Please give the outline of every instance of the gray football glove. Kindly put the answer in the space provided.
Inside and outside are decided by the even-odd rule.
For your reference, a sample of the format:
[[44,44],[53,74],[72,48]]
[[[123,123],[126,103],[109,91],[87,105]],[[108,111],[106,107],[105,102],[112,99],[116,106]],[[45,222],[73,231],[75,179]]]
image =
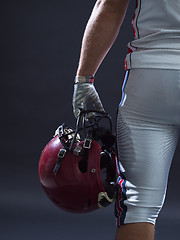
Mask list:
[[89,76],[76,76],[75,80],[73,98],[73,102],[72,100],[73,106],[73,111],[76,118],[79,116],[81,110],[87,110],[87,104],[92,104],[93,106],[93,110],[99,111],[101,112],[105,112],[102,104],[98,94],[94,86],[93,81],[94,78]]

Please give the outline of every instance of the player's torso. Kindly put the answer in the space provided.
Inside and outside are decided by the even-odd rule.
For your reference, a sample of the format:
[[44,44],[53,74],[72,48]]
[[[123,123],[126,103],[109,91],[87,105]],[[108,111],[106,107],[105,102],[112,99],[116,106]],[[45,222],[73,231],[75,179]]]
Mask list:
[[[143,53],[151,58],[149,62],[153,65],[153,55],[156,59],[156,53],[162,55],[161,57],[165,57],[165,55],[174,54],[180,56],[180,0],[137,0],[135,13],[133,21],[133,28],[135,33],[135,37],[133,41],[128,44],[129,51],[134,53],[127,56],[127,61],[131,61],[134,59],[128,59],[128,57],[134,57],[139,58],[139,54]],[[138,65],[134,63],[132,67],[130,62],[128,62],[130,68]],[[158,67],[158,55],[156,60],[155,58],[155,63]],[[175,65],[174,68],[180,67]],[[168,66],[164,66],[166,69]],[[141,61],[138,63],[141,64]],[[159,67],[161,67],[160,63]],[[171,68],[174,66],[169,67]]]

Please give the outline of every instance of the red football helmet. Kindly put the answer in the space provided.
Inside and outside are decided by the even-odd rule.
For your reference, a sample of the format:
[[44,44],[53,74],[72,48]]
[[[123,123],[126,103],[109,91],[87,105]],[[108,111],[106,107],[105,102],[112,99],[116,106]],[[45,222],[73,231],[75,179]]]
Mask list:
[[[77,213],[89,212],[108,205],[113,202],[115,196],[116,186],[115,188],[116,174],[115,166],[116,159],[116,155],[112,148],[115,141],[115,137],[111,131],[112,127],[109,115],[97,113],[88,122],[85,119],[89,111],[83,111],[77,121],[76,130],[73,130],[63,124],[57,129],[54,138],[46,145],[41,154],[39,164],[39,176],[41,184],[48,196],[57,206],[66,211]],[[110,123],[110,127],[109,129],[99,126],[103,119],[108,119]],[[84,140],[80,138],[79,132],[83,132]]]

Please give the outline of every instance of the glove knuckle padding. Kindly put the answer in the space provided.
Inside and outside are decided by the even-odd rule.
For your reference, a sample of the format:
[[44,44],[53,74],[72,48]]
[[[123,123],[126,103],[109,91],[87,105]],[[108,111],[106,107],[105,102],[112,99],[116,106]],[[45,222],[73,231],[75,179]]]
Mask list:
[[79,84],[75,84],[74,86],[73,103],[73,110],[76,117],[79,115],[79,109],[82,109],[86,110],[87,109],[86,104],[89,100],[92,103],[96,110],[103,111],[104,111],[103,107],[98,94],[93,84],[87,83],[81,83]]

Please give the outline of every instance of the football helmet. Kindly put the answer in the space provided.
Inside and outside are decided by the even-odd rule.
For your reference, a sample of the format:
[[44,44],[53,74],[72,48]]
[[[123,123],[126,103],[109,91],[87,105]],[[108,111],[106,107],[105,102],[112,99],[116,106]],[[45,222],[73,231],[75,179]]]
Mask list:
[[[116,189],[116,155],[113,149],[113,145],[115,141],[115,137],[112,133],[112,125],[110,116],[108,114],[97,112],[90,115],[94,115],[87,121],[86,116],[90,114],[90,111],[82,111],[77,120],[76,125],[76,129],[74,130],[64,124],[58,127],[52,140],[46,145],[41,154],[39,162],[39,176],[41,184],[47,195],[57,206],[66,211],[77,213],[89,212],[107,206],[114,201]],[[108,121],[108,128],[103,126],[102,121]]]

